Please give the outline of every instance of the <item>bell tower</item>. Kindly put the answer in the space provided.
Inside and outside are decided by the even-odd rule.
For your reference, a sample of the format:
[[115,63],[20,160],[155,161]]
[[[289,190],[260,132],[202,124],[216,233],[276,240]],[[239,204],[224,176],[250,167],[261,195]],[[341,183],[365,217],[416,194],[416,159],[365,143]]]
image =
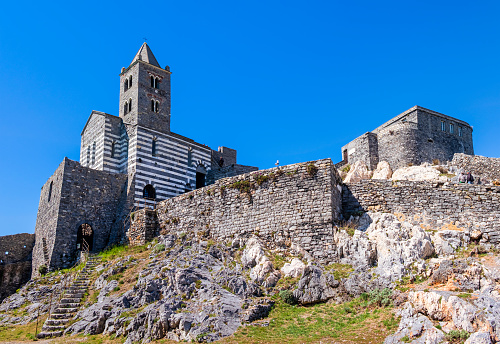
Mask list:
[[119,115],[125,123],[144,127],[166,133],[170,132],[170,77],[171,73],[168,66],[165,69],[161,68],[148,45],[144,42],[130,65],[126,68],[122,68],[120,76],[120,102]]

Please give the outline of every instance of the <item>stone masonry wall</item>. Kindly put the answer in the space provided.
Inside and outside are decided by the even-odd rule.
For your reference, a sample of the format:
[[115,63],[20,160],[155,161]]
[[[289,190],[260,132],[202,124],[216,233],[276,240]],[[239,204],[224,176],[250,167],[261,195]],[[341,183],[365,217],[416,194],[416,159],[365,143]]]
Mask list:
[[0,302],[5,298],[12,294],[31,278],[32,251],[36,235],[24,233],[23,234],[9,235],[0,237],[0,267]]
[[471,172],[475,178],[479,177],[482,183],[490,183],[496,180],[500,181],[500,158],[490,158],[481,156],[477,156],[464,154],[455,154],[451,163],[451,165],[457,168],[462,170],[462,172]]
[[325,159],[312,162],[302,163],[249,173],[235,177],[218,180],[215,184],[160,202],[156,207],[159,224],[154,235],[138,233],[148,229],[140,219],[145,216],[143,209],[135,214],[137,220],[132,224],[128,235],[130,242],[137,243],[144,238],[157,236],[161,229],[169,231],[196,230],[218,241],[228,242],[239,236],[247,237],[253,234],[258,235],[272,247],[291,246],[297,249],[303,249],[316,258],[325,262],[333,260],[335,255],[335,245],[333,241],[333,223],[341,214],[341,194],[340,179],[330,159]]
[[387,212],[404,215],[405,219],[415,224],[427,226],[433,229],[453,229],[462,228],[470,230],[477,229],[483,231],[483,239],[496,244],[500,244],[500,187],[462,184],[445,184],[425,182],[403,181],[364,180],[358,183],[343,186],[343,210],[346,217],[350,214],[362,211],[376,211]]
[[57,193],[52,195],[54,207],[46,200],[47,186],[43,186],[35,230],[36,240],[33,256],[33,274],[37,275],[39,265],[45,265],[51,269],[69,267],[74,263],[77,253],[76,248],[77,232],[80,225],[86,223],[90,225],[94,233],[93,240],[93,250],[98,251],[104,249],[110,240],[112,228],[115,224],[117,216],[122,210],[118,207],[124,203],[123,199],[127,196],[126,191],[127,175],[105,172],[84,167],[77,162],[66,158],[51,179],[56,179]]
[[222,167],[212,167],[212,169],[207,172],[206,179],[206,185],[210,185],[214,183],[218,180],[225,178],[232,177],[243,174],[258,170],[257,167],[248,166],[235,164],[235,165],[226,166]]

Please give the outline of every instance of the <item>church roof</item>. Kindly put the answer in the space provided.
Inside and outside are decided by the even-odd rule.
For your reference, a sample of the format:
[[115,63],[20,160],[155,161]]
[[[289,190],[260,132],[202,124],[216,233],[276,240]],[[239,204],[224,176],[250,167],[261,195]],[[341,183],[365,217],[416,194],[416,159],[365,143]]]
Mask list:
[[138,60],[141,60],[152,65],[156,66],[161,68],[155,57],[146,42],[144,42],[135,56],[131,64]]

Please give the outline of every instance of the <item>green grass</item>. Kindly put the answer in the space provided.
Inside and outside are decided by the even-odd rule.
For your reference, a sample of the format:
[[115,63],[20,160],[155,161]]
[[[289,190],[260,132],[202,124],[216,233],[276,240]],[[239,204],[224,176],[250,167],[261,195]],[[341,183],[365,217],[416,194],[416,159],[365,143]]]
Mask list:
[[123,245],[119,246],[114,246],[102,252],[100,252],[98,256],[103,260],[101,261],[106,261],[114,259],[118,257],[134,254],[142,252],[146,249],[146,245],[140,246],[134,246]]
[[336,280],[340,280],[339,281],[343,278],[348,278],[350,275],[354,270],[352,266],[348,264],[332,263],[324,268],[328,271],[334,270],[332,272]]
[[249,326],[240,328],[232,337],[222,340],[222,343],[308,343],[331,339],[340,342],[346,340],[358,343],[382,343],[385,337],[394,332],[398,327],[399,319],[394,317],[391,307],[367,306],[367,302],[359,297],[353,301],[338,305],[330,304],[320,304],[308,307],[293,306],[279,300],[269,315],[269,326],[265,327],[257,326]]

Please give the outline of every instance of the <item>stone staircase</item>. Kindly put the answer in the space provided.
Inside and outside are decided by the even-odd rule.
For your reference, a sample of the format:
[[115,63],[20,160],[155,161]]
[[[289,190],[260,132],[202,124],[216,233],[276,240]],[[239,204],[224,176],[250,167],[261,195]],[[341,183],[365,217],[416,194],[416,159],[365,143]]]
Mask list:
[[100,258],[93,255],[89,255],[85,267],[80,272],[72,284],[66,291],[53,312],[49,316],[45,322],[40,333],[38,333],[37,338],[42,339],[42,338],[57,337],[61,336],[69,323],[79,309],[81,302],[90,282],[90,277],[91,271],[99,262]]

